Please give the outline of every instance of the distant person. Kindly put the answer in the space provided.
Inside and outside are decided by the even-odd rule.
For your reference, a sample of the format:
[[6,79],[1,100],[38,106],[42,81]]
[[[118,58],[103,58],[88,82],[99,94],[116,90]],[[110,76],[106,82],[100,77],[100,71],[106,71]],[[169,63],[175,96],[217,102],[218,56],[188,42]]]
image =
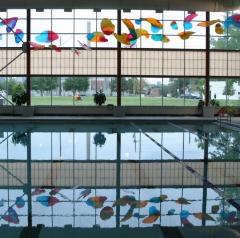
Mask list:
[[216,93],[214,93],[214,99],[216,99]]

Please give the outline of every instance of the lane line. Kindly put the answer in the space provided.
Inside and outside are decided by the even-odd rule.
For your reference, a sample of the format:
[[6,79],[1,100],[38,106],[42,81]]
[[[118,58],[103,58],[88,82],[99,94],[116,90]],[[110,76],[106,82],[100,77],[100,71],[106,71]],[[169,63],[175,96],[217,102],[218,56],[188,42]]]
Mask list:
[[135,128],[141,133],[142,133],[154,143],[157,145],[161,148],[175,160],[180,164],[188,171],[193,175],[198,178],[203,182],[203,184],[212,189],[222,197],[226,199],[226,201],[234,207],[239,211],[240,211],[240,204],[237,202],[231,197],[227,197],[223,191],[217,187],[211,182],[207,179],[205,178],[199,173],[191,167],[189,166],[182,160],[175,155],[161,144],[136,125],[135,123],[131,122],[129,123]]

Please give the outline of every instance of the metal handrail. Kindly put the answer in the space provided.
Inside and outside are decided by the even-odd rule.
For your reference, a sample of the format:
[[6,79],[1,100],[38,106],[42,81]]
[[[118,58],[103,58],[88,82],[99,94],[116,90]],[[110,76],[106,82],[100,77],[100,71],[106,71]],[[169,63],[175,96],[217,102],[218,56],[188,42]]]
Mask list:
[[9,100],[1,94],[0,93],[0,97],[2,97],[4,99],[13,106],[15,105]]

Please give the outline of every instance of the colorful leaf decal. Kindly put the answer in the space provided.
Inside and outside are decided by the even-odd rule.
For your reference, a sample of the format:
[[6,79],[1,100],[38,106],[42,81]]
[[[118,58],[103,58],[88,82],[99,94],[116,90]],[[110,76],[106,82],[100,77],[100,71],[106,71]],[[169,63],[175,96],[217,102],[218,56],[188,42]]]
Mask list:
[[115,25],[112,23],[110,19],[104,18],[103,20],[102,18],[101,24],[101,28],[102,32],[106,35],[110,35],[114,33],[115,29]]
[[114,214],[114,211],[112,207],[106,206],[108,207],[104,207],[101,211],[100,214],[100,218],[103,220],[107,220],[111,218]]
[[213,214],[217,214],[220,208],[219,205],[213,205],[211,209],[211,211]]
[[180,198],[178,198],[176,202],[176,203],[181,204],[186,204],[184,205],[191,204],[189,201],[186,201],[188,200],[182,197]]
[[193,213],[194,216],[200,220],[206,220],[215,221],[215,219],[209,215],[208,214],[200,213]]

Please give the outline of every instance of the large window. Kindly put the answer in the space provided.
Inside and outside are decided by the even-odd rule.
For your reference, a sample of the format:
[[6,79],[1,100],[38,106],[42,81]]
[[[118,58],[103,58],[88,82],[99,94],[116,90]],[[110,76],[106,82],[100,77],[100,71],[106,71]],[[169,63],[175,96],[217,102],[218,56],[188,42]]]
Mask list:
[[[207,14],[203,12],[196,12],[197,16],[193,18],[189,24],[183,21],[190,14],[186,11],[165,11],[158,13],[156,11],[142,10],[121,11],[121,33],[123,37],[131,32],[131,27],[136,29],[142,34],[136,42],[132,40],[131,45],[122,44],[118,45],[114,34],[101,35],[95,36],[95,32],[102,32],[102,21],[107,19],[111,20],[112,26],[107,26],[108,31],[114,25],[113,33],[117,34],[118,25],[117,10],[89,10],[75,9],[68,11],[61,9],[46,9],[42,12],[31,10],[31,63],[30,74],[32,85],[31,91],[32,95],[32,105],[94,105],[92,95],[98,90],[102,89],[107,96],[107,104],[117,104],[117,80],[121,80],[121,104],[137,106],[196,106],[200,98],[204,99],[205,80],[208,76],[212,78],[223,77],[230,85],[233,78],[240,77],[239,29],[235,27],[226,28],[221,34],[215,29],[218,23],[221,28],[226,18],[238,12],[228,12],[210,13],[210,20],[220,20],[216,24],[210,25],[210,36],[206,40],[207,34],[206,27],[198,26],[206,20]],[[0,42],[0,62],[2,66],[1,74],[0,89],[7,91],[12,78],[26,77],[27,67],[27,54],[23,52],[22,43],[26,41],[27,10],[6,10],[1,17],[10,19],[18,17],[14,31],[19,33],[14,35],[6,26],[1,26],[0,31],[2,38]],[[161,26],[158,30],[150,24],[153,17]],[[208,53],[210,53],[209,76],[207,71]],[[209,39],[210,52],[207,52],[207,43]],[[187,32],[193,32],[188,36],[181,37]],[[231,94],[226,100],[231,100]],[[222,92],[214,92],[218,95]],[[4,101],[4,105],[10,102]],[[237,87],[236,83],[232,86]],[[121,69],[117,68],[121,65]]]
[[89,77],[85,76],[65,77],[35,77],[31,78],[32,84],[32,105],[64,105],[87,106],[94,105],[93,95],[98,91],[102,90],[105,94],[107,98],[106,104],[112,104],[116,105],[116,79],[113,77]]

